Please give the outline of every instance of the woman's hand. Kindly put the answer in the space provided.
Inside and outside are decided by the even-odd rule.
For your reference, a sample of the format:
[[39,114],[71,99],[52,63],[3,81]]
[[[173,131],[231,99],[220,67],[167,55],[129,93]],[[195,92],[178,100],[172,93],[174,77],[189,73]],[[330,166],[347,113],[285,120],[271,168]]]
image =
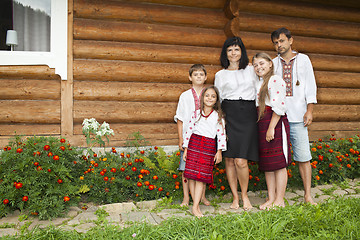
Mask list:
[[273,128],[269,128],[266,133],[266,141],[269,142],[274,139],[275,129]]
[[214,158],[215,165],[216,164],[218,164],[222,162],[222,150],[218,150]]
[[186,162],[187,152],[187,148],[184,149],[183,157],[183,161]]

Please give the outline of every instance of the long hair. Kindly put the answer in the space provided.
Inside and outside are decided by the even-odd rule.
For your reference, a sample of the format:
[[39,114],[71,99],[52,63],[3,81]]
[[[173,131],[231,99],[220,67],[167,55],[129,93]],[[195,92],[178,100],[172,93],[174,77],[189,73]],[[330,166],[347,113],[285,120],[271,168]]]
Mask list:
[[265,60],[270,63],[271,63],[271,66],[269,72],[265,74],[262,78],[263,78],[263,83],[260,89],[259,94],[259,98],[258,105],[259,103],[258,116],[258,121],[264,116],[265,108],[265,102],[266,98],[269,98],[268,85],[270,79],[274,74],[274,65],[271,58],[267,53],[261,52],[256,54],[255,54],[252,59],[252,63],[254,63],[254,60],[258,58],[261,58]]
[[247,54],[246,49],[240,37],[231,37],[226,40],[223,45],[220,57],[220,62],[222,67],[226,69],[229,67],[230,63],[227,56],[227,51],[228,47],[233,46],[239,46],[241,50],[241,57],[239,63],[239,71],[240,69],[244,69],[248,66],[249,60]]
[[[219,90],[213,85],[210,86],[206,87],[202,92],[200,102],[200,111],[203,112],[204,108],[204,100],[205,94],[208,89],[212,89],[215,91],[216,95],[216,101],[213,107],[214,111],[216,111],[218,114],[218,122],[222,124],[223,114],[221,107],[219,96]],[[199,120],[201,118],[201,114],[200,113],[200,117]]]

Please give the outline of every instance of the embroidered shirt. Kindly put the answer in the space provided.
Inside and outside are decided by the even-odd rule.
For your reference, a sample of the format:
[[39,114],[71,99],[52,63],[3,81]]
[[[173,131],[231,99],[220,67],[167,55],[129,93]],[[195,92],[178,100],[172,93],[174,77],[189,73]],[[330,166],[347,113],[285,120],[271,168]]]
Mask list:
[[[286,97],[286,88],[285,84],[286,84],[281,77],[277,75],[273,75],[269,80],[268,85],[269,98],[265,98],[265,105],[266,105],[272,108],[272,109],[276,114],[280,116],[285,115],[286,111],[286,107],[285,103]],[[256,93],[257,91],[256,106],[260,105],[259,104],[259,94],[261,87],[263,83],[263,79],[261,77],[260,79],[256,84]]]
[[[292,71],[292,76],[293,96],[286,96],[286,101],[287,115],[289,122],[303,122],[303,117],[307,110],[307,104],[313,103],[317,103],[316,94],[316,85],[315,78],[312,65],[310,60],[308,56],[304,54],[299,53],[294,57],[294,61]],[[279,56],[273,59],[274,71],[276,75],[282,76],[282,68],[281,61]],[[299,84],[296,84],[298,80]]]
[[218,112],[214,111],[207,117],[202,117],[199,110],[194,112],[192,116],[187,129],[185,133],[183,147],[188,147],[189,142],[190,138],[193,133],[202,136],[214,139],[217,135],[217,146],[218,150],[226,151],[227,148],[226,141],[225,122],[223,118],[220,124],[218,118]]

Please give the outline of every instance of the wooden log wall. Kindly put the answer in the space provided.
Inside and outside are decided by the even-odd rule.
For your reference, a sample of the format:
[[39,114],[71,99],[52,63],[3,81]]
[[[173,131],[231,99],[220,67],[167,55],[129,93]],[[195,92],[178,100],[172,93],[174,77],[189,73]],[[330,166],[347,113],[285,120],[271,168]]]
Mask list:
[[293,49],[309,55],[314,68],[318,89],[318,103],[314,109],[314,122],[310,127],[310,135],[311,141],[327,135],[334,134],[341,136],[347,136],[359,133],[360,121],[360,5],[355,1],[343,1],[343,5],[337,1],[316,0],[311,2],[306,0],[292,1],[238,0],[230,0],[225,7],[226,16],[231,19],[227,24],[225,30],[227,36],[238,36],[242,38],[250,53],[250,57],[259,50],[267,52],[274,58],[276,54],[270,40],[270,33],[277,28],[285,27],[292,31],[294,39]]
[[139,131],[151,144],[177,145],[177,136],[176,125],[173,120],[177,104],[178,98],[183,91],[191,87],[188,77],[188,70],[191,65],[197,63],[204,63],[208,71],[208,83],[213,83],[215,73],[220,69],[219,62],[220,49],[225,39],[224,28],[228,20],[223,11],[226,0],[201,1],[180,0],[127,1],[109,0],[105,1],[93,0],[74,0],[74,126],[75,142],[82,143],[81,132],[81,124],[84,118],[94,117],[100,122],[107,121],[117,134],[111,140],[111,145],[123,145],[129,134]]
[[360,115],[360,7],[357,1],[313,0],[277,1],[256,0],[69,0],[69,68],[67,81],[61,81],[54,71],[46,66],[0,66],[0,78],[2,85],[0,93],[0,143],[3,147],[15,133],[26,135],[66,135],[68,140],[75,145],[84,146],[85,142],[81,130],[81,124],[84,118],[95,118],[100,122],[105,121],[109,123],[116,135],[111,137],[110,146],[123,146],[129,134],[139,131],[152,145],[177,145],[177,136],[176,125],[173,120],[178,99],[181,93],[190,87],[188,79],[188,68],[195,63],[204,63],[208,72],[207,84],[213,84],[215,73],[220,69],[219,56],[223,42],[229,36],[241,36],[248,50],[249,57],[260,51],[265,51],[274,57],[275,53],[270,38],[271,31],[280,27],[288,27],[294,35],[294,48],[299,51],[308,54],[313,63],[318,87],[318,102],[314,111],[314,122],[310,129],[311,140],[331,134],[347,136],[359,133]]

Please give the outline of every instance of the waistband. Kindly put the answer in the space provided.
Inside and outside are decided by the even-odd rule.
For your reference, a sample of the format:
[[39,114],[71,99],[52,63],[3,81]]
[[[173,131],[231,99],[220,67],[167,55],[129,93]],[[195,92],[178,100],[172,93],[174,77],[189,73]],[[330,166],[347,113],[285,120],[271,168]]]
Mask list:
[[233,101],[248,102],[255,102],[255,100],[247,100],[240,98],[238,99],[225,99],[222,101]]

